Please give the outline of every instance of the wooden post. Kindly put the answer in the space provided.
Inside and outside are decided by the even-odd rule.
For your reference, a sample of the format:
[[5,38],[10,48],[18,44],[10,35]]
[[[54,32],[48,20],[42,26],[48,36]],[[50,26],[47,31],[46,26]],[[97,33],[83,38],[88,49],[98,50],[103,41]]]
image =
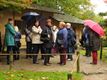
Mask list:
[[77,71],[79,74],[80,70],[80,55],[78,50],[77,53],[77,57],[78,55],[77,64]]
[[77,58],[78,56],[77,61],[77,73],[81,72],[80,71],[80,54],[79,49],[80,51],[80,45],[78,41],[77,46]]
[[102,60],[102,51],[103,47],[102,44],[102,38],[101,40],[101,44],[100,55],[100,60]]
[[68,79],[66,80],[74,80],[72,78],[72,74],[70,72],[68,75]]
[[10,58],[10,62],[9,60],[10,63],[9,70],[12,70],[13,66],[13,52],[11,52],[9,56]]

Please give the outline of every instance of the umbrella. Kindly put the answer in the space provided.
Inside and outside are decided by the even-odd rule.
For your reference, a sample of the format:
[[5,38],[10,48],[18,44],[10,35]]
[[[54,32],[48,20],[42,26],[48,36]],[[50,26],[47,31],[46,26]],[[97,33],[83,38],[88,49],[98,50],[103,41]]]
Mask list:
[[84,23],[84,25],[89,27],[90,28],[95,32],[98,34],[100,35],[98,36],[104,36],[104,29],[97,23],[91,20],[85,20]]
[[28,26],[32,26],[30,25],[34,24],[35,20],[39,19],[40,15],[38,13],[34,12],[28,12],[24,14],[21,18],[27,25]]
[[25,13],[22,17],[22,19],[27,21],[31,19],[39,16],[39,14],[35,12],[29,12]]

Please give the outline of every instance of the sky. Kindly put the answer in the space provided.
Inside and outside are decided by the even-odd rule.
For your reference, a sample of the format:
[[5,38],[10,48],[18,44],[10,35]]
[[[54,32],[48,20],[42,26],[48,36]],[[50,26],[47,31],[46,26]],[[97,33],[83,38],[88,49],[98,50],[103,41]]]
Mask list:
[[107,3],[104,3],[104,0],[90,0],[93,5],[95,5],[94,10],[94,12],[98,14],[98,13],[103,12],[107,12]]

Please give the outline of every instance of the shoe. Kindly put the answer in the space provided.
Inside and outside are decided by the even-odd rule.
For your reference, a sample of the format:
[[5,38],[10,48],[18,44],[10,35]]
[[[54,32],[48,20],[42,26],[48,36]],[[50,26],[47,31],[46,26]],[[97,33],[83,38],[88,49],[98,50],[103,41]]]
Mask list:
[[97,65],[97,63],[91,63],[89,64],[96,65]]
[[46,66],[50,66],[50,64],[43,64]]
[[63,64],[59,64],[62,65],[66,65],[66,63],[61,63]]
[[40,64],[37,62],[33,62],[33,64]]

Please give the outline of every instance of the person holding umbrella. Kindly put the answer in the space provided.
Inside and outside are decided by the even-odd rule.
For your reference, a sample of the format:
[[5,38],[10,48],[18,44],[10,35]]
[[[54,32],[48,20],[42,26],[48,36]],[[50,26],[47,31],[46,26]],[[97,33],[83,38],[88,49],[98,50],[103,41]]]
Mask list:
[[102,27],[97,23],[91,20],[85,20],[84,23],[84,25],[88,27],[89,33],[89,44],[91,49],[92,55],[92,60],[93,58],[92,63],[93,64],[97,64],[98,54],[97,52],[100,48],[100,36],[104,36],[104,31]]
[[[32,41],[31,37],[32,33],[30,27],[33,23],[39,16],[39,14],[35,12],[26,12],[26,14],[25,12],[21,18],[26,24],[25,32],[26,38],[26,53],[28,54],[32,54]],[[32,58],[32,56],[28,55],[27,54],[26,58]]]

